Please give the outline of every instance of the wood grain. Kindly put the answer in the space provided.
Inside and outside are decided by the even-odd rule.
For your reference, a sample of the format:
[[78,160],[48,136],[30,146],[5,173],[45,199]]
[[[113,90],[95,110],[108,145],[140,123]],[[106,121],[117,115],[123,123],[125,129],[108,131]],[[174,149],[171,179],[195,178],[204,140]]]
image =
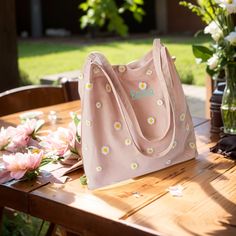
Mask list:
[[[167,194],[166,188],[180,183],[186,184],[194,179],[201,173],[218,165],[225,166],[229,168],[234,165],[231,161],[218,159],[218,156],[212,159],[208,160],[207,156],[209,152],[209,146],[213,145],[209,140],[209,122],[204,122],[196,128],[197,143],[200,154],[196,160],[191,160],[148,175],[131,180],[125,181],[113,186],[93,191],[88,190],[80,184],[79,178],[83,172],[76,172],[71,175],[72,180],[64,185],[49,184],[30,193],[31,202],[30,209],[32,214],[40,215],[40,217],[50,220],[56,220],[56,223],[63,224],[73,229],[76,229],[76,223],[67,217],[68,214],[74,214],[79,218],[93,220],[92,224],[95,225],[98,219],[109,219],[115,222],[118,220],[126,222],[132,216],[137,214],[143,209],[157,201]],[[46,209],[50,209],[50,212],[69,211],[67,214],[56,214],[48,215]],[[80,222],[80,228],[77,224],[77,230],[88,229],[86,222]],[[90,214],[95,215],[94,219],[90,219]],[[153,228],[158,235],[158,228]],[[107,224],[105,220],[102,224]],[[66,208],[70,205],[69,209]]]
[[171,235],[235,235],[236,229],[236,199],[235,176],[235,166],[233,162],[228,160],[218,160],[223,158],[211,153],[208,157],[209,160],[213,161],[214,159],[218,161],[216,165],[211,165],[196,176],[190,180],[183,180],[179,182],[184,188],[183,197],[177,198],[173,197],[168,193],[159,198],[154,202],[129,217],[127,221],[159,231],[164,234]]

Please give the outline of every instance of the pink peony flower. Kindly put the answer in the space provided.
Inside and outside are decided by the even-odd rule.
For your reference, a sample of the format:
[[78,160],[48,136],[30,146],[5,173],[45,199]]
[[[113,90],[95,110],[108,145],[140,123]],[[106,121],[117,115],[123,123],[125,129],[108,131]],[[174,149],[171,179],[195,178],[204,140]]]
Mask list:
[[65,154],[70,148],[70,143],[71,145],[74,141],[74,137],[73,132],[69,129],[59,127],[56,131],[51,133],[47,136],[43,138],[42,137],[42,142],[40,142],[40,144],[46,151],[47,152],[54,152],[55,155],[61,156],[61,157],[65,155]]
[[30,136],[34,135],[42,126],[44,124],[44,120],[29,119],[27,120],[22,124],[18,126],[17,127],[18,132]]
[[30,119],[32,120],[27,120],[22,124],[16,127],[16,128],[11,127],[10,126],[8,131],[10,138],[10,142],[6,148],[5,148],[7,151],[14,152],[22,151],[28,146],[32,143],[32,139],[35,139],[35,135],[36,133],[44,123],[44,121],[42,120],[38,120]]
[[23,133],[17,133],[17,131],[13,137],[12,137],[11,141],[7,147],[6,146],[6,150],[12,152],[16,152],[22,150],[24,149],[22,148],[26,148],[31,138],[25,134]]
[[10,136],[11,138],[9,131],[10,129],[9,128],[5,129],[3,126],[0,131],[0,151],[5,149],[7,145],[8,145],[10,141]]
[[30,119],[32,120],[27,120],[22,124],[18,126],[17,125],[17,129],[18,133],[21,133],[29,136],[32,135],[32,134],[34,131],[36,127],[37,123],[38,122],[34,119]]
[[42,159],[43,153],[42,151],[38,153],[30,153],[32,152],[24,153],[19,153],[8,155],[3,155],[3,162],[6,170],[10,172],[10,176],[15,179],[19,179],[23,177],[27,171],[33,171],[37,169],[40,165]]
[[74,148],[76,144],[76,134],[77,130],[76,126],[74,122],[70,122],[72,123],[69,123],[68,129],[71,135],[70,134],[70,138],[69,143],[72,148]]

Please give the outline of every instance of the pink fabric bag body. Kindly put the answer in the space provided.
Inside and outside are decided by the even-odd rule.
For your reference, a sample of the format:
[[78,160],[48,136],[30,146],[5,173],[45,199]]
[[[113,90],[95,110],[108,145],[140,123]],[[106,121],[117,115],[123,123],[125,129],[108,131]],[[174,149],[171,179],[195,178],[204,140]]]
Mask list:
[[85,173],[88,179],[88,187],[92,189],[119,182],[120,181],[156,171],[193,158],[197,156],[196,144],[193,126],[191,118],[181,84],[173,62],[166,48],[156,39],[153,44],[153,50],[140,60],[124,65],[112,66],[101,53],[91,53],[86,62],[84,68],[83,79],[79,82],[82,105],[82,154]]

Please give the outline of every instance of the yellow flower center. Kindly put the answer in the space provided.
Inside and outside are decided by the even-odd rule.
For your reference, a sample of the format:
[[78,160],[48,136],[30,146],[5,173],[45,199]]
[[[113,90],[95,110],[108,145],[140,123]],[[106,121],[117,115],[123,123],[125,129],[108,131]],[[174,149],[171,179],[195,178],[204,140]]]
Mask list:
[[85,85],[86,89],[92,89],[93,88],[93,84],[92,83],[88,83]]

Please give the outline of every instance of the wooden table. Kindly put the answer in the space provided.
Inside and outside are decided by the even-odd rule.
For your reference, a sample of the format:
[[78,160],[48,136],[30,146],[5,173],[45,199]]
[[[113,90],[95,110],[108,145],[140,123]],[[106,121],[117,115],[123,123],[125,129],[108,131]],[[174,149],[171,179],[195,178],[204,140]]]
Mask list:
[[[84,173],[81,169],[70,174],[71,180],[63,184],[55,184],[43,183],[39,180],[28,182],[17,182],[13,181],[0,186],[0,206],[10,207],[63,226],[75,232],[87,235],[115,236],[122,235],[132,235],[136,236],[147,235],[236,235],[236,169],[235,162],[226,159],[217,154],[209,153],[209,147],[214,144],[210,139],[208,120],[194,118],[199,155],[196,159],[185,162],[151,174],[130,180],[105,188],[91,191],[80,184],[79,177]],[[66,126],[69,121],[69,112],[78,110],[80,106],[79,101],[39,109],[46,114],[51,110],[57,111],[61,119],[58,126]],[[15,124],[19,122],[18,113],[0,118],[0,124]],[[184,188],[182,197],[173,197],[166,189],[179,184]]]

